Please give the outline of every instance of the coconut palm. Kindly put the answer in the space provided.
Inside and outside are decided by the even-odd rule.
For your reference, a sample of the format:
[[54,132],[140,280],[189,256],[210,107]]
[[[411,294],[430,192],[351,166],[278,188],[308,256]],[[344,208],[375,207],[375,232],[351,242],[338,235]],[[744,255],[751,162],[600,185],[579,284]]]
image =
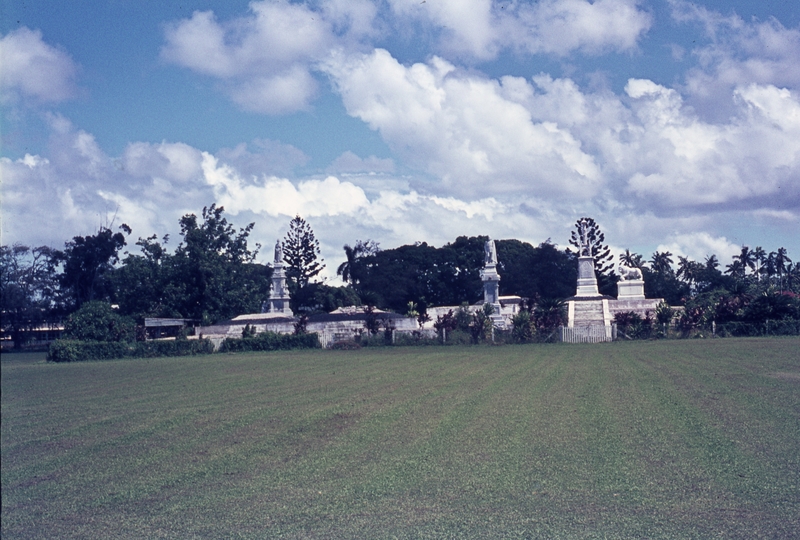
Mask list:
[[755,272],[757,281],[760,281],[760,279],[762,268],[766,259],[767,255],[761,246],[757,246],[752,252],[754,262],[755,266]]
[[784,247],[780,247],[775,254],[775,264],[776,268],[779,278],[779,287],[782,293],[783,289],[783,277],[792,261],[788,256],[787,251]]
[[358,240],[354,247],[347,245],[343,246],[346,257],[346,261],[340,264],[337,270],[337,275],[341,276],[344,282],[349,282],[356,284],[358,281],[357,277],[353,275],[359,259],[363,257],[373,255],[379,251],[378,243],[371,240],[363,241]]
[[719,266],[719,262],[716,256],[716,255],[711,254],[713,255],[707,256],[706,255],[705,262],[705,266],[707,270],[716,270]]
[[673,264],[672,255],[669,251],[661,252],[656,251],[653,255],[650,262],[652,269],[657,273],[668,274],[673,272],[672,265]]
[[678,264],[678,269],[676,276],[686,282],[690,286],[690,290],[692,289],[702,270],[703,270],[703,266],[699,263],[688,258],[689,257],[678,256],[679,261]]
[[739,255],[733,257],[733,259],[738,261],[741,267],[741,276],[745,277],[747,268],[749,268],[753,271],[755,271],[755,263],[754,254],[747,245],[741,247],[741,251]]
[[626,266],[630,268],[641,268],[644,263],[643,259],[641,255],[635,253],[631,253],[630,250],[626,249],[624,254],[620,254],[620,262]]

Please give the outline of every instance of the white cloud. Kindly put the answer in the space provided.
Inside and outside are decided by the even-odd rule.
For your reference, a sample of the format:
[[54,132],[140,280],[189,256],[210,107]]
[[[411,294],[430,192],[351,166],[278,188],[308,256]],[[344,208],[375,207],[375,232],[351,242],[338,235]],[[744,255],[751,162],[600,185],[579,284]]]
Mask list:
[[636,48],[638,39],[651,27],[652,18],[647,12],[640,10],[636,0],[598,0],[591,2],[584,0],[546,0],[529,5],[520,3],[518,18],[503,21],[508,38],[516,48],[532,53],[549,53],[562,56],[576,50],[589,54],[597,54],[610,51],[630,51]]
[[197,178],[203,173],[200,164],[200,152],[196,149],[183,143],[169,143],[163,142],[157,145],[141,142],[128,144],[120,163],[128,173],[136,177],[150,177],[157,178],[162,177],[180,183],[184,183]]
[[40,31],[22,27],[7,34],[0,39],[0,63],[3,67],[0,71],[0,102],[6,103],[19,98],[29,98],[37,102],[59,102],[73,97],[77,91],[75,80],[78,68],[68,54],[44,42]]
[[800,28],[786,28],[778,20],[771,18],[765,21],[752,20],[748,22],[736,15],[725,16],[697,5],[677,0],[671,0],[674,19],[685,24],[698,23],[703,26],[708,42],[697,47],[693,52],[699,64],[686,74],[685,90],[693,105],[703,114],[718,120],[725,120],[735,106],[730,98],[735,88],[752,84],[770,85],[798,89],[800,83]]
[[638,39],[650,28],[653,19],[647,12],[640,10],[636,0],[544,0],[534,3],[512,2],[494,2],[490,0],[438,0],[421,3],[417,0],[389,0],[393,12],[403,19],[426,21],[440,32],[440,48],[443,52],[485,60],[494,58],[504,47],[528,54],[546,53],[561,56],[577,51],[593,55],[609,51],[630,51],[636,48]]
[[723,266],[735,255],[739,254],[741,247],[731,242],[724,236],[716,237],[706,232],[675,234],[664,243],[658,245],[656,250],[662,252],[668,251],[674,255],[673,260],[677,263],[677,256],[684,256],[696,261],[704,261],[707,256],[716,255]]
[[648,81],[630,80],[625,90],[633,100],[632,107],[640,123],[635,129],[639,131],[635,145],[639,148],[636,168],[627,184],[630,192],[660,206],[728,205],[742,202],[751,206],[766,197],[778,195],[797,198],[800,193],[800,121],[800,102],[789,90],[766,86],[752,85],[735,91],[740,107],[737,116],[725,124],[705,123],[684,106],[677,92]]
[[371,24],[376,12],[374,5],[366,0],[349,1],[328,0],[317,11],[305,4],[291,3],[285,0],[251,1],[248,15],[220,23],[211,11],[196,11],[190,18],[169,24],[165,29],[165,43],[160,53],[164,60],[219,79],[233,101],[246,110],[269,114],[282,114],[308,109],[319,88],[311,72],[315,63],[333,48],[372,33]]
[[592,158],[581,150],[581,143],[554,122],[533,122],[529,111],[522,105],[504,96],[504,87],[497,81],[459,74],[450,63],[435,57],[427,64],[417,64],[407,67],[396,61],[387,51],[379,49],[368,55],[335,58],[325,67],[334,80],[349,114],[359,118],[379,132],[392,149],[412,164],[440,178],[447,189],[457,189],[461,196],[473,197],[489,193],[505,193],[531,190],[541,194],[564,194],[581,199],[591,197],[600,186],[598,170]]
[[313,179],[299,182],[296,186],[290,180],[275,177],[265,178],[255,184],[244,181],[235,169],[226,165],[219,165],[218,160],[210,154],[204,152],[202,165],[206,182],[213,187],[216,202],[235,214],[245,210],[258,213],[263,212],[274,216],[278,215],[291,216],[297,215],[310,216],[351,214],[368,203],[367,197],[360,188],[349,182],[340,182],[336,177],[328,177],[323,180]]

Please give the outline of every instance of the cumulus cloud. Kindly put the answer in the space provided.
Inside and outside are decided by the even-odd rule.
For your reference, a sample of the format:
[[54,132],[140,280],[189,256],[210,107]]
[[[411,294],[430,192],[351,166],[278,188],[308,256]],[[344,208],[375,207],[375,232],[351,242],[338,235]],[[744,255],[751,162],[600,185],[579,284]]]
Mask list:
[[698,232],[672,235],[666,242],[659,245],[656,250],[661,252],[668,251],[674,255],[675,262],[677,262],[677,256],[684,256],[696,261],[704,261],[707,256],[716,255],[718,259],[723,265],[735,255],[739,254],[741,247],[733,243],[723,236],[716,237],[706,232]]
[[765,21],[752,20],[748,22],[735,14],[726,16],[707,8],[679,0],[670,0],[673,18],[680,23],[701,25],[708,41],[692,51],[699,64],[687,72],[685,82],[685,90],[693,106],[710,118],[721,120],[727,117],[735,106],[730,99],[733,91],[738,87],[753,84],[772,85],[796,90],[800,84],[800,65],[797,61],[800,56],[800,28],[786,28],[778,20],[771,18]]
[[484,60],[494,58],[503,48],[529,54],[543,53],[563,56],[575,51],[591,54],[613,51],[621,52],[636,49],[638,39],[652,26],[652,16],[640,9],[636,0],[544,0],[533,3],[511,2],[494,2],[490,0],[441,0],[421,3],[416,0],[390,0],[392,11],[403,19],[426,21],[440,33],[440,51]]
[[726,124],[706,124],[684,107],[678,93],[649,81],[631,80],[626,87],[627,94],[634,99],[633,108],[640,123],[638,143],[645,151],[636,162],[637,170],[628,182],[629,191],[655,205],[678,206],[744,204],[751,207],[762,203],[765,198],[779,196],[799,201],[800,193],[800,122],[796,121],[800,112],[799,98],[787,90],[769,86],[751,85],[736,91],[736,98],[740,104],[739,115]]
[[78,67],[67,53],[44,42],[41,31],[22,27],[7,34],[0,39],[0,63],[3,67],[0,71],[0,102],[6,103],[22,98],[32,99],[34,103],[59,102],[73,97],[77,93],[76,78]]
[[581,144],[567,131],[552,122],[533,122],[530,111],[518,103],[505,97],[502,84],[497,81],[459,73],[452,64],[435,57],[427,64],[402,65],[385,50],[379,49],[370,54],[335,58],[325,67],[333,79],[349,114],[359,118],[379,132],[392,149],[412,164],[440,178],[447,189],[457,188],[462,195],[473,197],[483,194],[530,190],[545,194],[564,194],[579,198],[591,197],[598,190],[599,180],[598,170],[592,158],[581,150]]
[[376,12],[374,5],[366,0],[331,0],[322,3],[320,9],[313,9],[306,4],[291,3],[284,0],[251,1],[248,15],[220,23],[211,11],[196,11],[190,18],[171,23],[165,27],[165,42],[160,55],[164,60],[218,79],[233,101],[245,110],[269,114],[283,114],[308,109],[318,92],[318,85],[312,73],[315,63],[333,48],[372,34],[371,24]]

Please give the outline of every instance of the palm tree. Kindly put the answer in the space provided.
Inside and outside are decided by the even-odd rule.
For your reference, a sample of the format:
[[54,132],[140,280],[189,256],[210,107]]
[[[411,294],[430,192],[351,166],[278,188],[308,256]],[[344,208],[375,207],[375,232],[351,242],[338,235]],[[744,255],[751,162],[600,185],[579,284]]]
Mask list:
[[630,268],[641,268],[644,263],[641,255],[635,253],[631,253],[627,248],[624,254],[620,254],[620,262],[626,266]]
[[715,254],[709,255],[711,256],[706,256],[705,261],[705,266],[707,270],[716,270],[719,266],[719,262]]
[[653,255],[650,262],[653,270],[657,273],[668,274],[673,272],[672,267],[673,262],[672,255],[669,251],[661,252],[656,251]]
[[747,267],[754,271],[755,271],[755,263],[754,254],[747,245],[741,247],[741,251],[739,255],[732,257],[740,263],[741,269],[741,275],[743,278],[746,274]]
[[679,261],[678,266],[677,277],[682,279],[692,287],[702,269],[702,265],[688,258],[689,257],[678,256]]
[[767,255],[761,246],[757,246],[752,252],[754,262],[755,266],[755,272],[757,281],[760,281],[761,270],[764,263]]
[[775,264],[777,272],[779,276],[779,286],[782,293],[783,291],[783,284],[782,280],[784,274],[792,262],[788,256],[787,251],[784,247],[780,247],[776,253],[775,260]]
[[344,282],[350,282],[354,284],[358,283],[358,278],[354,274],[358,260],[364,257],[376,254],[379,250],[379,244],[371,240],[363,241],[358,240],[353,248],[348,245],[343,246],[346,257],[346,261],[340,264],[337,270],[337,275],[341,276]]
[[726,269],[724,273],[729,274],[733,277],[740,278],[744,278],[744,265],[735,256],[730,264],[726,265]]

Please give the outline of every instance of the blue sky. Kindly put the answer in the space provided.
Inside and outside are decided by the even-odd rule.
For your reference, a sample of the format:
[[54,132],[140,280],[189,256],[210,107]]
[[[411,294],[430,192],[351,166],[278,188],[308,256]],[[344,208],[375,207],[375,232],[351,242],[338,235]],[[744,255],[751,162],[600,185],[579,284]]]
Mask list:
[[289,221],[297,212],[309,221],[321,242],[330,273],[343,257],[341,245],[370,237],[386,248],[417,241],[440,245],[462,234],[565,244],[577,217],[595,217],[615,251],[628,248],[648,256],[657,249],[700,259],[714,252],[725,262],[745,244],[771,251],[783,246],[797,259],[800,249],[800,10],[784,1],[732,1],[541,0],[537,2],[474,0],[355,0],[193,2],[124,0],[59,2],[2,0],[0,58],[2,242],[59,245],[76,234],[90,234],[103,224],[128,222],[135,237],[169,233],[177,241],[178,217],[214,202],[224,205],[233,224],[256,223],[252,237],[267,246],[284,235]]

